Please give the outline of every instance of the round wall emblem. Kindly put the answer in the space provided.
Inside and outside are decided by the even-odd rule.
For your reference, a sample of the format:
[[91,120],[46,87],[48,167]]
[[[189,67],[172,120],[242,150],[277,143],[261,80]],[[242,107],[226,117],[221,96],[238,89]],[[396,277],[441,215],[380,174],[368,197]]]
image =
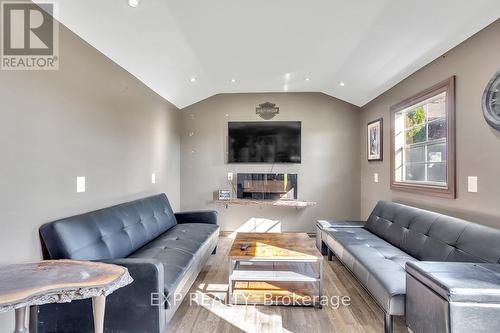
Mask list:
[[269,102],[265,102],[267,103],[260,104],[256,109],[256,114],[260,116],[262,118],[266,120],[269,120],[273,118],[277,114],[279,114],[279,107],[275,107],[277,105]]
[[495,129],[500,131],[500,71],[498,71],[489,82],[485,89],[482,99],[482,107],[484,116],[489,125]]

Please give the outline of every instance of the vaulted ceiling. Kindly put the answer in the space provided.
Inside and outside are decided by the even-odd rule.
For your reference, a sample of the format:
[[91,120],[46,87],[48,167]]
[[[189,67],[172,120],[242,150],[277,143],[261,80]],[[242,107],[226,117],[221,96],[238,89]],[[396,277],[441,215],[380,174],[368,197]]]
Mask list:
[[78,35],[172,103],[181,108],[218,93],[245,92],[311,91],[322,92],[357,105],[362,106],[417,70],[488,25],[500,17],[500,0],[244,0],[142,0],[137,8],[130,7],[125,0],[59,0],[59,20]]

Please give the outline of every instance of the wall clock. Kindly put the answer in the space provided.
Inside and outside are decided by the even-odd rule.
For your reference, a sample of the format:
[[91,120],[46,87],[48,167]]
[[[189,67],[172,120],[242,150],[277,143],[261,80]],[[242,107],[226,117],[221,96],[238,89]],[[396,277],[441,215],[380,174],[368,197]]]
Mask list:
[[500,71],[498,71],[489,82],[484,91],[482,101],[483,114],[488,124],[500,132]]

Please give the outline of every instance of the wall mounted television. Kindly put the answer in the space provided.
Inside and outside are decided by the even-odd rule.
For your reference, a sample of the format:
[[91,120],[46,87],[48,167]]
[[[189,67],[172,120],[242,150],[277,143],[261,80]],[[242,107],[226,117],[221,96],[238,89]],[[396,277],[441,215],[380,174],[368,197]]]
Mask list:
[[301,163],[301,121],[260,121],[258,122],[228,122],[228,163]]

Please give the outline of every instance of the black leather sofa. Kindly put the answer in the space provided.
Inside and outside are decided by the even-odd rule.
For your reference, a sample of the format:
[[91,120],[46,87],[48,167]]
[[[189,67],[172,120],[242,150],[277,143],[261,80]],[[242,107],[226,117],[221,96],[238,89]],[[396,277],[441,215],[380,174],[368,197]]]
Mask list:
[[[117,291],[108,297],[106,303],[105,332],[156,333],[162,332],[177,309],[211,254],[215,252],[218,240],[219,230],[216,211],[187,212],[174,214],[165,193],[45,224],[39,229],[44,259],[72,259],[101,261],[126,266],[134,280],[132,284]],[[31,310],[31,332],[43,333],[54,332],[93,332],[92,310],[90,301],[79,301],[66,304],[54,304],[41,306]]]
[[319,247],[327,247],[329,258],[333,254],[347,267],[382,308],[385,314],[385,332],[392,332],[392,316],[401,316],[405,314],[406,277],[405,270],[406,263],[422,261],[500,263],[500,230],[476,224],[448,216],[392,202],[379,201],[366,222],[333,222],[318,232],[321,239]]

